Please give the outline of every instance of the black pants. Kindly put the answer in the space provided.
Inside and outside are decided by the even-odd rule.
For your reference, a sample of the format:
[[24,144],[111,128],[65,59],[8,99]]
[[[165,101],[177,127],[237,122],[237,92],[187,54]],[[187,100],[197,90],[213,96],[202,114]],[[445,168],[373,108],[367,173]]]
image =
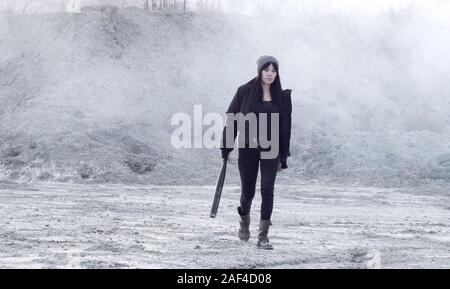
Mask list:
[[241,187],[242,189],[240,201],[241,207],[241,213],[245,215],[249,214],[252,202],[255,195],[256,184],[259,166],[261,167],[261,196],[262,200],[261,205],[261,220],[270,220],[273,208],[274,190],[274,186],[280,158],[279,153],[275,159],[260,159],[261,153],[257,148],[239,148],[238,163],[241,181]]

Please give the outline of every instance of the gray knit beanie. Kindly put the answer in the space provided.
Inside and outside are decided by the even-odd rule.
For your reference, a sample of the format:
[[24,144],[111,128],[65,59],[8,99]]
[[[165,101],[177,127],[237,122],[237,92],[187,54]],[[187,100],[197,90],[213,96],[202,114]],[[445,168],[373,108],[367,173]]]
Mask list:
[[259,74],[262,67],[267,63],[272,62],[277,64],[278,65],[279,65],[278,61],[274,56],[268,55],[260,55],[257,60],[257,73]]

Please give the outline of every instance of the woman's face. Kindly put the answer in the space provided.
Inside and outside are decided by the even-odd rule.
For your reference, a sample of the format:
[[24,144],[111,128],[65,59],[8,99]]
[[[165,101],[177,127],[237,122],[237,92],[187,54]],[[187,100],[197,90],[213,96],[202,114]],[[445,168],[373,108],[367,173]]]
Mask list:
[[275,69],[271,63],[266,69],[262,70],[262,79],[263,83],[270,85],[273,83],[277,75],[277,73]]

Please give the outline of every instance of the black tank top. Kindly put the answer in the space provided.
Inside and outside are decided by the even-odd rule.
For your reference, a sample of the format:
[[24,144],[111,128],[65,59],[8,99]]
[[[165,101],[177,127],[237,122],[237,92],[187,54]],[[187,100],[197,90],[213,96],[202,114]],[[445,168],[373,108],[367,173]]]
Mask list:
[[[276,102],[272,100],[273,101],[258,101],[257,103],[257,107],[256,112],[258,113],[257,118],[258,129],[257,132],[258,140],[263,139],[271,140],[271,134],[272,120],[273,116],[270,114],[275,113],[279,113],[279,108]],[[259,129],[260,125],[260,121],[265,121],[260,117],[259,113],[266,113],[267,115],[267,127],[266,136],[262,135],[260,137]],[[278,123],[279,121],[279,114],[278,116]],[[278,128],[280,127],[274,129],[280,129]]]

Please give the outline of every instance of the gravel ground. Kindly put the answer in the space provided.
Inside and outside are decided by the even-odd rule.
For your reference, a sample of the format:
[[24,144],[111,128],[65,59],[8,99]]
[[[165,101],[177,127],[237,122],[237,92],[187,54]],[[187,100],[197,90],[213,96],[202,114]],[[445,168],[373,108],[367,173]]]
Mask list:
[[240,187],[225,186],[217,218],[208,218],[214,190],[212,186],[158,186],[90,185],[49,183],[23,184],[0,184],[0,268],[7,268],[450,268],[449,196],[445,193],[424,194],[413,189],[311,185],[277,185],[275,191],[275,204],[269,238],[275,249],[271,252],[256,249],[257,220],[259,216],[260,197],[257,193],[253,203],[251,228],[252,236],[248,242],[240,242],[237,237],[238,217],[235,213],[239,198]]

